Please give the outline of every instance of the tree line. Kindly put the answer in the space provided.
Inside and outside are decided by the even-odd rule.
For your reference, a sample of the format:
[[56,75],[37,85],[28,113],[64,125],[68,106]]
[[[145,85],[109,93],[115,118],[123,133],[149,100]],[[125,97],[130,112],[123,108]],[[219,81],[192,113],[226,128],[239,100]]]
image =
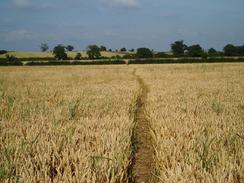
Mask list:
[[244,56],[244,45],[240,46],[236,46],[231,44],[227,44],[223,49],[223,51],[217,51],[213,48],[211,48],[206,51],[198,44],[193,45],[189,46],[185,45],[183,40],[179,41],[175,41],[175,42],[171,44],[171,49],[174,56],[180,56],[199,57],[205,57],[210,56],[208,57],[227,56]]
[[[127,49],[124,47],[118,50],[107,49],[105,46],[90,45],[86,47],[86,52],[89,59],[97,59],[104,58],[101,54],[102,51],[119,52],[124,53],[123,57],[118,55],[111,57],[116,59],[123,58],[127,59],[140,58],[158,58],[181,57],[200,57],[204,58],[211,57],[234,56],[244,56],[244,45],[239,46],[228,44],[224,47],[222,51],[218,51],[213,48],[207,49],[209,50],[205,50],[198,44],[190,45],[186,45],[182,39],[171,44],[171,54],[164,52],[156,52],[149,48],[144,47],[136,49]],[[68,60],[67,51],[73,51],[75,46],[69,45],[65,46],[60,43],[51,50],[56,60]],[[41,52],[45,52],[49,50],[49,45],[43,42],[40,46]],[[81,53],[77,53],[75,57],[71,59],[78,60],[82,59]],[[14,58],[6,54],[6,59],[13,60]],[[0,54],[4,54],[8,52],[4,50],[0,50]]]
[[[137,58],[157,58],[178,57],[200,57],[204,58],[211,57],[234,56],[244,56],[244,45],[238,46],[236,46],[231,44],[227,44],[223,49],[223,51],[218,51],[213,48],[207,49],[209,50],[205,50],[198,44],[190,45],[186,45],[182,39],[171,44],[171,51],[172,55],[166,52],[156,52],[153,50],[149,48],[143,47],[144,48],[132,49],[128,50],[124,47],[119,50],[115,50],[115,53],[119,51],[125,53],[123,57],[124,58],[130,59]],[[86,50],[89,59],[97,59],[101,58],[101,51],[112,51],[111,49],[107,49],[105,46],[89,45]],[[65,50],[70,51],[71,51],[75,48],[73,46],[69,45],[66,47],[62,45],[57,45],[53,50],[53,52],[55,56],[55,58],[60,59],[67,59],[67,55],[65,54]],[[78,52],[76,56],[74,59],[78,60],[81,59],[82,55]],[[121,58],[121,56],[117,55],[116,58]]]

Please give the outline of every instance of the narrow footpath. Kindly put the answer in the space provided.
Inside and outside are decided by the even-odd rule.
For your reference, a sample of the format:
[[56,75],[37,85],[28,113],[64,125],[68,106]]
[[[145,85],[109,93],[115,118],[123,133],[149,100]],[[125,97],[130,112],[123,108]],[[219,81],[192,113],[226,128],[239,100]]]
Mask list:
[[145,107],[148,93],[149,89],[140,76],[136,74],[136,70],[134,70],[133,73],[134,76],[138,82],[140,86],[140,90],[138,95],[137,98],[134,113],[134,124],[135,122],[134,131],[134,136],[133,145],[135,148],[132,167],[132,174],[133,180],[130,181],[130,183],[151,183],[156,182],[152,179],[154,179],[155,172],[154,151],[151,133],[150,132],[150,122],[147,116]]

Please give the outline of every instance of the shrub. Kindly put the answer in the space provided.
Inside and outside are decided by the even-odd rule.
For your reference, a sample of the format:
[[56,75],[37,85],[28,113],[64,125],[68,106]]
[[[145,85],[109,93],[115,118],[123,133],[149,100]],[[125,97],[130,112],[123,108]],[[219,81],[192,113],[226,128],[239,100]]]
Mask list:
[[30,57],[28,58],[18,58],[19,61],[44,61],[53,60],[57,60],[53,57]]
[[102,56],[99,58],[103,60],[104,59],[110,59],[110,57]]
[[77,53],[74,59],[75,60],[81,60],[82,56],[81,53]]
[[7,61],[12,62],[17,61],[17,58],[15,56],[7,54],[6,56],[5,56]]
[[208,51],[208,56],[212,57],[217,56],[219,56],[219,54],[214,48],[210,48]]
[[154,57],[157,58],[167,58],[169,56],[164,52],[159,52],[155,54]]
[[205,59],[199,58],[201,59],[195,58],[184,58],[175,60],[175,59],[156,59],[152,59],[148,58],[150,59],[138,59],[130,61],[130,64],[175,64],[192,63],[216,63],[233,62],[244,62],[244,58],[232,59],[234,58],[215,58]]
[[135,58],[135,54],[127,54],[123,56],[123,58],[128,59],[134,59]]
[[0,50],[0,55],[3,54],[9,53],[7,52],[9,51],[4,50]]
[[120,64],[124,64],[124,61],[122,60],[107,60],[105,61],[88,61],[84,62],[86,61],[81,62],[75,61],[76,62],[63,61],[65,62],[57,61],[41,62],[29,62],[25,65],[32,66],[39,66],[43,65],[41,66],[54,65],[107,65]]
[[12,55],[7,54],[6,57],[6,59],[1,59],[0,62],[0,66],[12,66],[10,65],[16,66],[23,65],[23,63],[17,59],[17,58]]
[[119,50],[122,52],[126,52],[128,50],[124,47]]
[[150,49],[146,48],[138,48],[137,50],[136,57],[139,58],[152,58],[153,57],[153,53]]

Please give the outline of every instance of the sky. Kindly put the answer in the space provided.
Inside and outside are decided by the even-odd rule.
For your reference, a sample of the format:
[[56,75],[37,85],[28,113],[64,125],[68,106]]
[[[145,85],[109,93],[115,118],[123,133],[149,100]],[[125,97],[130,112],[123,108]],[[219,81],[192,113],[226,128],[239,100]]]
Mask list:
[[184,40],[187,45],[200,44],[206,49],[213,47],[220,50],[228,43],[239,45],[244,44],[244,0],[140,0],[0,0],[0,49],[20,51],[40,51],[40,47],[41,43],[47,43],[52,49],[56,44],[72,45],[78,50],[83,50],[90,44],[104,45],[108,48],[117,49],[124,47],[128,49],[142,47],[147,47],[159,51],[169,51],[171,43],[177,40]]

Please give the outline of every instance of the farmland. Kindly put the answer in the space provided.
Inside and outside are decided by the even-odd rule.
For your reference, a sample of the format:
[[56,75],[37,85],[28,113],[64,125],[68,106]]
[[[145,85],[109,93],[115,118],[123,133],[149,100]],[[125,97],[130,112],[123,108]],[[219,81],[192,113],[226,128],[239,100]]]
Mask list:
[[5,182],[127,182],[227,182],[244,182],[244,64],[240,63],[230,64],[224,64],[137,65],[103,66],[29,67],[6,67],[0,68],[0,181]]
[[220,65],[222,64],[206,65],[183,65],[159,67],[139,67],[140,74],[144,79],[150,89],[148,96],[147,111],[150,118],[155,146],[155,151],[156,167],[159,179],[163,182],[213,182],[217,183],[228,182],[244,182],[244,140],[243,136],[244,128],[244,65],[234,64]]
[[[17,52],[11,51],[7,53],[7,54],[12,55],[18,58],[47,58],[54,57],[53,53],[51,52],[25,52],[15,51]],[[125,54],[117,52],[102,51],[101,54],[104,57],[110,57],[115,56],[117,55],[122,56]],[[78,52],[67,52],[68,57],[74,58]],[[81,53],[82,57],[87,57],[87,55],[85,51],[83,52],[84,51],[78,53]],[[3,54],[1,56],[0,54],[0,58],[5,58],[6,54]]]
[[109,182],[118,181],[122,182],[126,177],[126,169],[129,163],[131,130],[133,124],[128,112],[138,87],[136,82],[130,74],[130,70],[114,67],[100,67],[94,68],[90,67],[78,68],[66,67],[55,69],[51,67],[49,68],[1,69],[1,104],[0,108],[1,124],[0,128],[1,170],[1,180],[10,178],[14,182],[18,177],[25,182],[48,182],[52,181],[57,182],[71,182],[77,180],[84,182]]

